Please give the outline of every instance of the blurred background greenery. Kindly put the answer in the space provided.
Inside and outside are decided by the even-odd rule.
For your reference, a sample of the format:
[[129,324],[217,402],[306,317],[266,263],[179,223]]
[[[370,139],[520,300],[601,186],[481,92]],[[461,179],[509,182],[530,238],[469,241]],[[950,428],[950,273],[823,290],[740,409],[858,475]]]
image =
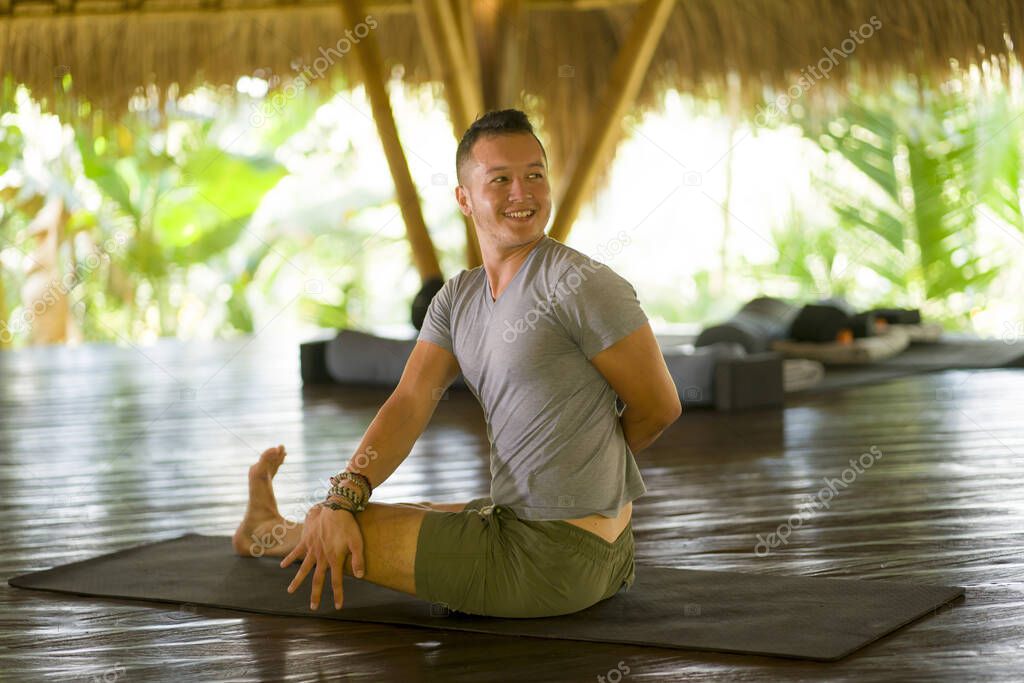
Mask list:
[[[165,98],[136,97],[126,115],[112,116],[77,98],[69,76],[57,101],[46,105],[9,80],[3,84],[0,139],[0,345],[11,347],[66,341],[100,340],[143,343],[165,336],[207,339],[274,328],[300,338],[322,328],[352,327],[399,335],[412,334],[408,305],[420,284],[410,259],[392,185],[362,92],[336,82],[333,98],[300,91],[279,107],[267,82],[255,76],[240,79],[233,88],[205,88]],[[806,301],[839,296],[858,306],[914,306],[949,328],[998,337],[1024,318],[1019,261],[1024,239],[1020,194],[1022,106],[1019,66],[1008,77],[987,79],[969,71],[941,84],[897,80],[887,92],[855,93],[830,115],[811,118],[797,104],[767,122],[736,120],[709,104],[670,92],[664,113],[638,121],[615,161],[611,183],[581,216],[568,244],[607,262],[635,284],[656,325],[692,329],[728,316],[739,304],[761,293]],[[396,117],[446,278],[463,268],[463,228],[453,195],[455,142],[440,100],[431,89],[410,90],[397,81],[391,85]],[[603,259],[604,246],[624,231],[630,238],[622,252]],[[673,178],[662,188],[655,187],[664,162]]]

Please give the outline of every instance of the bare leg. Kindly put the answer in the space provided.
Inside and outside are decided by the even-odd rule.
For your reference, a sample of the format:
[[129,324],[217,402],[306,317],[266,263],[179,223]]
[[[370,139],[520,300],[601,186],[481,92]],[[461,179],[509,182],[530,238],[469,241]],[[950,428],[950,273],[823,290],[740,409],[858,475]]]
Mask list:
[[[420,525],[429,510],[460,512],[467,503],[424,503],[369,503],[357,516],[363,539],[365,571],[364,580],[415,595],[415,559]],[[302,524],[284,519],[278,510],[272,486],[272,479],[286,454],[282,446],[266,450],[249,471],[249,501],[245,516],[233,538],[233,546],[237,554],[244,556],[259,556],[284,557],[301,541]],[[351,561],[349,556],[344,563],[344,573],[352,576]]]

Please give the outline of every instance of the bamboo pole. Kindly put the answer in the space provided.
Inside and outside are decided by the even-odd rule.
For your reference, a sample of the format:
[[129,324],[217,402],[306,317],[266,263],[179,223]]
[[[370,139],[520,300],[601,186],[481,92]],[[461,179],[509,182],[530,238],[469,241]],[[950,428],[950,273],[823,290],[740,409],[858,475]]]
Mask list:
[[444,68],[440,54],[440,49],[433,38],[434,33],[431,27],[432,18],[425,0],[413,0],[412,3],[417,23],[417,27],[422,39],[422,43],[427,62],[428,70],[431,75],[431,79],[438,82],[444,83]]
[[456,15],[449,0],[432,0],[436,11],[438,35],[442,48],[443,58],[449,60],[447,71],[450,75],[456,88],[456,94],[461,100],[463,112],[470,123],[481,112],[482,104],[478,87],[473,83],[474,73],[468,55],[469,51],[464,44],[464,35],[457,22]]
[[[482,79],[479,47],[477,39],[476,28],[473,12],[470,0],[450,0],[457,20],[462,38],[461,43],[463,47],[471,81],[477,87],[473,88],[479,91],[482,83]],[[482,97],[478,99],[482,102]]]
[[[225,5],[221,3],[169,2],[148,2],[144,0],[123,0],[119,3],[112,0],[76,0],[66,8],[60,7],[60,3],[42,2],[13,3],[9,0],[0,0],[0,18],[12,16],[17,17],[40,18],[69,15],[80,16],[153,15],[186,12],[212,14],[226,14],[240,12],[294,8],[302,9],[320,6],[327,6],[338,0],[265,0]],[[642,0],[523,0],[532,8],[544,10],[591,10],[639,4]],[[364,3],[365,10],[380,16],[407,14],[413,11],[416,0],[369,0]],[[478,0],[462,0],[470,4]]]
[[497,63],[498,73],[497,93],[501,107],[518,107],[523,84],[523,56],[525,52],[525,16],[523,0],[502,0],[499,24],[500,33],[499,50]]
[[[415,265],[422,281],[441,276],[441,270],[433,244],[423,218],[419,197],[411,176],[395,123],[386,86],[381,57],[375,34],[371,31],[353,48],[364,76],[364,83],[371,105],[373,115],[395,185],[397,195]],[[363,9],[361,0],[341,0],[338,4],[344,24],[355,27],[366,15]]]
[[[434,54],[438,62],[438,73],[433,76],[443,81],[455,137],[458,141],[473,121],[473,104],[472,82],[468,76],[465,56],[466,50],[461,46],[463,33],[454,26],[455,14],[451,11],[450,0],[414,0],[418,25],[427,54]],[[482,264],[478,238],[472,218],[463,215],[466,243],[466,267],[472,269]],[[455,44],[445,38],[445,34],[451,34]],[[446,21],[451,22],[447,30],[442,26]],[[450,10],[446,14],[442,9],[446,7]]]
[[483,109],[487,111],[520,106],[520,93],[522,89],[522,57],[525,35],[524,0],[481,0],[473,5],[480,37],[480,58],[484,76],[481,82]]
[[[462,85],[467,91],[466,101],[469,108],[467,119],[461,129],[456,131],[456,139],[459,140],[464,132],[483,109],[482,81],[479,51],[476,36],[476,30],[470,0],[450,0],[454,18],[459,22],[462,51],[468,68]],[[465,227],[467,268],[472,269],[482,265],[482,257],[474,223],[471,217],[463,216]]]
[[637,11],[627,36],[616,58],[598,110],[593,117],[585,140],[563,196],[559,202],[556,215],[549,234],[554,239],[565,241],[582,205],[592,188],[599,162],[609,157],[621,133],[621,120],[628,108],[635,100],[657,45],[675,5],[675,0],[647,0]]

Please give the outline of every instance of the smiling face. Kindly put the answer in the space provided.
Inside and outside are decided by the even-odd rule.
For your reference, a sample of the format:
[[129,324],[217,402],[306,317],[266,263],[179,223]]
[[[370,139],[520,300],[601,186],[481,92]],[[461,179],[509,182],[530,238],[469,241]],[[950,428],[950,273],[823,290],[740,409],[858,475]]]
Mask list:
[[515,133],[480,137],[472,147],[470,159],[462,170],[463,185],[456,188],[456,197],[463,214],[473,217],[482,247],[508,248],[527,244],[539,238],[543,233],[551,214],[551,199],[545,159],[540,145],[532,135],[527,133]]

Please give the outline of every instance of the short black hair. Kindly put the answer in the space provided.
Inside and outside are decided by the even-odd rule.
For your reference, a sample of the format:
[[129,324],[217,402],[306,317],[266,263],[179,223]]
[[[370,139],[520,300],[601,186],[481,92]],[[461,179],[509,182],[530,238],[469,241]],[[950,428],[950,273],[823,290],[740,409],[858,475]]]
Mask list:
[[491,110],[480,116],[472,123],[460,140],[456,155],[456,167],[458,182],[462,185],[462,167],[470,160],[472,148],[480,137],[514,134],[531,134],[541,147],[545,163],[547,163],[546,151],[534,132],[533,127],[525,113],[516,109],[504,109],[502,110]]

